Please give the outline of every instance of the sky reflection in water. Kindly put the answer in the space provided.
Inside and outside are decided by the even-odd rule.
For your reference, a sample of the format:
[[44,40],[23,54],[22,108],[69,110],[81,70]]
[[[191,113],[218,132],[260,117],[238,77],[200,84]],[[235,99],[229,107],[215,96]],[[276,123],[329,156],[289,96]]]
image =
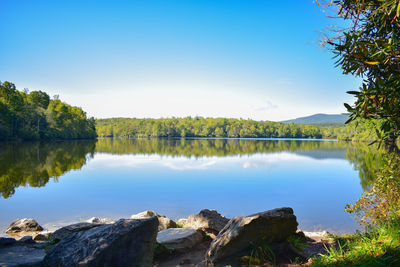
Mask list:
[[[58,172],[60,177],[33,183],[30,178],[15,187],[13,193],[6,198],[0,199],[0,226],[2,230],[16,218],[31,217],[50,227],[64,223],[77,222],[94,216],[117,218],[126,217],[144,210],[152,210],[175,219],[181,218],[197,212],[204,208],[215,209],[227,217],[241,216],[279,207],[289,206],[293,208],[298,219],[299,228],[306,230],[328,230],[334,232],[346,232],[355,230],[358,226],[344,210],[345,203],[353,203],[362,193],[358,171],[354,170],[353,165],[364,165],[352,159],[351,155],[362,155],[351,144],[335,142],[291,141],[255,141],[247,140],[242,143],[231,144],[226,140],[215,141],[210,140],[162,141],[99,141],[94,152],[94,145],[83,143],[63,143],[55,145],[39,144],[29,148],[13,146],[7,150],[13,155],[5,153],[0,156],[0,161],[22,155],[41,153],[36,164],[40,174],[45,170],[52,178]],[[64,167],[63,171],[57,171],[67,158],[71,162],[70,167]],[[21,173],[35,173],[31,167],[24,172],[22,167],[14,167]],[[18,163],[8,160],[10,170]],[[212,153],[198,153],[194,151],[205,151],[215,149]],[[263,148],[250,149],[250,145],[257,145]],[[183,152],[177,152],[181,147],[189,148]],[[239,147],[238,152],[233,152],[232,146]],[[270,149],[271,144],[274,148],[281,147],[281,149]],[[59,161],[49,160],[60,157]],[[357,161],[364,157],[356,156]],[[225,152],[221,156],[221,149]]]
[[42,224],[59,224],[63,222],[75,222],[95,216],[116,218],[125,217],[144,210],[153,210],[175,219],[186,217],[204,208],[215,209],[227,217],[240,216],[279,207],[288,206],[293,208],[300,224],[299,228],[307,230],[329,230],[335,232],[353,231],[358,226],[344,210],[345,204],[354,202],[362,192],[358,172],[354,170],[351,163],[345,158],[346,150],[342,148],[330,150],[319,149],[272,152],[263,151],[250,154],[219,156],[198,156],[168,155],[160,153],[117,153],[96,148],[96,153],[81,169],[67,172],[55,182],[52,178],[44,187],[18,187],[10,198],[0,199],[0,225],[2,230],[14,219],[24,217],[33,217]]

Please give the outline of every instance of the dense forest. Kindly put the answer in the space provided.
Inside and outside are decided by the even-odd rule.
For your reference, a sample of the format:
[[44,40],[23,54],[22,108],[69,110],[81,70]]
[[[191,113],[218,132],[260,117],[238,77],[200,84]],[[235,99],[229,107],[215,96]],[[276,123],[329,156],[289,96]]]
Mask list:
[[303,138],[322,139],[320,138],[360,141],[368,141],[376,139],[375,126],[372,122],[354,122],[350,125],[338,124],[315,124],[311,125],[265,121],[259,121],[239,119],[216,118],[190,117],[184,118],[148,119],[124,118],[120,118],[100,119],[96,121],[97,136],[102,137],[127,138],[142,137],[217,137],[240,138]]
[[86,114],[81,108],[71,106],[59,100],[57,96],[51,99],[48,94],[42,91],[18,91],[13,83],[5,81],[0,83],[0,140],[19,139],[90,139],[96,138],[95,121],[93,118],[87,118]]
[[247,138],[264,137],[287,138],[321,138],[324,136],[322,128],[317,126],[288,124],[266,121],[259,121],[238,119],[191,117],[184,118],[150,119],[121,118],[103,119],[97,121],[97,133],[99,137],[194,137],[229,137],[233,138],[242,137]]

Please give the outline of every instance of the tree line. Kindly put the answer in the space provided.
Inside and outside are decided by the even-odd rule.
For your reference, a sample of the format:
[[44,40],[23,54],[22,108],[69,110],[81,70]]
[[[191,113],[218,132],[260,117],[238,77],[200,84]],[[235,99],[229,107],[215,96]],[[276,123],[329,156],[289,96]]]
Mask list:
[[372,141],[377,139],[376,130],[376,124],[372,121],[358,121],[347,125],[341,124],[312,124],[314,125],[275,122],[269,121],[260,121],[239,119],[217,118],[189,117],[184,118],[147,119],[127,118],[120,118],[100,119],[96,120],[96,128],[98,137],[128,138],[147,137],[161,137],[178,138],[193,137],[256,138],[287,138],[334,139],[354,141]]
[[100,119],[96,121],[97,127],[97,133],[99,137],[124,137],[128,138],[139,137],[209,137],[250,138],[320,138],[324,137],[321,127],[309,125],[302,125],[288,124],[266,121],[259,121],[238,119],[218,118],[187,117],[185,118],[147,119],[125,118]]
[[18,91],[13,83],[7,81],[3,82],[0,81],[0,140],[17,139],[92,139],[96,137],[95,122],[94,118],[88,118],[83,110],[78,107],[71,106],[59,100],[57,95],[51,100],[48,94],[42,91],[33,91],[29,92],[26,88],[24,91]]

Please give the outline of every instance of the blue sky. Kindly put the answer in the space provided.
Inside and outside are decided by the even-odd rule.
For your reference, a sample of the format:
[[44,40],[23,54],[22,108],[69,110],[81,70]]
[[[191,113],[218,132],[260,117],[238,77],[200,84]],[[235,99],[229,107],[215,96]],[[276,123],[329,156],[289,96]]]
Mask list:
[[345,92],[358,88],[359,80],[342,74],[340,70],[335,68],[331,54],[318,46],[318,31],[332,23],[311,0],[270,1],[266,0],[206,0],[80,1],[0,0],[1,19],[0,24],[0,80],[14,82],[18,89],[43,90],[52,95],[58,94],[63,101],[81,107],[90,115],[98,118],[111,117],[144,117],[199,116],[250,118],[258,120],[282,120],[317,113],[344,113],[343,102],[353,102]]

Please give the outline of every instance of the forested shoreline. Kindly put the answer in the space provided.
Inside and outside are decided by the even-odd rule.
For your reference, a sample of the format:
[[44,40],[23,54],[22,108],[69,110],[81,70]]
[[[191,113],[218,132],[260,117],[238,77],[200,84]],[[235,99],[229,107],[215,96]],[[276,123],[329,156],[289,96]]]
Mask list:
[[133,118],[114,118],[100,119],[88,118],[86,114],[81,108],[72,106],[63,102],[56,96],[51,99],[48,94],[42,91],[18,91],[13,83],[0,81],[0,140],[43,140],[66,139],[93,139],[97,137],[126,138],[183,138],[192,137],[215,138],[297,138],[320,139],[333,139],[353,141],[372,141],[378,139],[376,131],[377,123],[373,120],[353,122],[347,125],[341,124],[300,124],[266,121],[257,121],[249,119],[219,118],[190,117],[180,118],[165,118],[157,119],[147,118],[143,119]]
[[96,138],[95,122],[94,118],[87,118],[86,113],[80,108],[69,105],[63,102],[56,96],[51,100],[48,94],[42,91],[18,91],[13,83],[7,81],[3,82],[0,81],[0,140],[41,140],[64,139],[92,139]]
[[127,138],[154,137],[181,138],[193,137],[224,138],[298,138],[321,139],[334,139],[354,141],[369,141],[376,140],[376,134],[374,130],[375,125],[370,122],[359,122],[357,126],[353,123],[348,125],[340,124],[300,124],[265,121],[260,121],[240,119],[223,118],[186,117],[184,118],[141,119],[133,118],[118,118],[100,119],[96,120],[96,129],[98,137]]

